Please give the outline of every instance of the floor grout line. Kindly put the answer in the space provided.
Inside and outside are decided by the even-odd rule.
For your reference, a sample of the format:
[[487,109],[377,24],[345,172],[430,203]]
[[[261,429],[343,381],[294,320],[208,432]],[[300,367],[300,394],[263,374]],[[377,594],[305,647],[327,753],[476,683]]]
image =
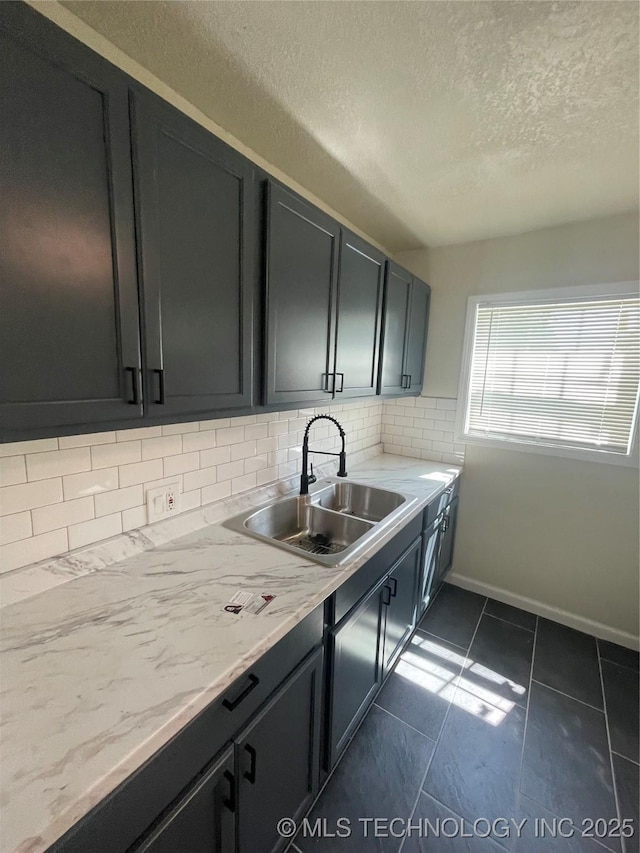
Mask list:
[[579,703],[584,706],[603,714],[604,714],[604,708],[599,708],[562,691],[536,679],[532,679],[533,682],[563,696]]
[[[602,669],[602,662],[598,653],[598,661],[600,681],[603,701],[603,709],[607,739],[609,755],[609,762],[616,812],[619,822],[622,818],[617,790],[614,767],[607,707],[607,703],[604,684],[604,679]],[[621,846],[623,851],[626,851],[627,847],[625,840],[621,838]],[[599,645],[597,647],[599,652]]]
[[521,795],[522,778],[524,763],[525,748],[529,716],[529,712],[531,700],[531,691],[533,680],[533,676],[536,648],[537,644],[538,624],[538,618],[536,615],[531,661],[529,682],[527,696],[527,702],[525,712],[525,718],[523,732],[523,738],[521,755],[516,794],[517,799],[516,810],[518,809]]
[[[528,632],[529,633],[535,633],[537,629],[530,629],[518,624],[488,612],[486,612],[482,615],[485,615],[491,618],[496,619],[512,626]],[[537,616],[536,618],[536,626],[537,624]]]
[[596,638],[597,651],[599,659],[610,664],[628,669],[640,676],[640,670],[634,666],[629,666],[613,660],[609,658],[602,654],[600,646],[600,639]]
[[[449,715],[453,706],[453,699],[458,688],[456,684],[454,692],[446,710],[438,735],[434,743],[434,747],[420,784],[409,819],[413,818],[422,793],[429,794],[425,791],[424,786],[428,773],[434,758]],[[479,626],[481,618],[487,603],[486,596],[483,608],[478,618],[475,629],[468,647],[465,651],[465,662],[468,655],[468,651],[471,647]],[[398,853],[402,853],[403,848],[407,837],[405,833],[398,849]],[[443,638],[437,638],[447,642]],[[459,671],[462,672],[462,665]],[[463,648],[458,646],[456,648]]]
[[425,734],[399,717],[394,714],[387,709],[380,705],[374,700],[372,707],[376,707],[380,710],[405,726],[410,729],[417,733],[431,742],[435,744],[436,741]]
[[425,630],[425,629],[417,627],[414,632],[413,637],[417,633],[419,633],[435,640],[446,643],[461,651],[466,655],[468,651],[468,647],[464,647],[458,644],[454,643],[447,639]]
[[630,758],[627,756],[614,750],[611,750],[612,754],[629,762],[639,767],[640,767],[640,762]]

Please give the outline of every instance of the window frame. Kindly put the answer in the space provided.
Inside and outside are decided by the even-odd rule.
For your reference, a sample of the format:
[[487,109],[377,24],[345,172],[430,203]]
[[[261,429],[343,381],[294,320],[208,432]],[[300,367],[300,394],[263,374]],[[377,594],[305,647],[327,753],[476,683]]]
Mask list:
[[542,455],[575,459],[635,468],[639,468],[638,422],[640,418],[640,407],[637,403],[632,429],[632,437],[629,455],[624,455],[610,451],[586,448],[564,447],[524,440],[468,435],[464,431],[468,403],[475,328],[476,310],[479,304],[488,305],[525,304],[538,301],[559,302],[574,298],[638,296],[640,282],[631,280],[624,282],[512,292],[473,295],[468,298],[464,334],[455,429],[455,442],[502,450],[517,451]]

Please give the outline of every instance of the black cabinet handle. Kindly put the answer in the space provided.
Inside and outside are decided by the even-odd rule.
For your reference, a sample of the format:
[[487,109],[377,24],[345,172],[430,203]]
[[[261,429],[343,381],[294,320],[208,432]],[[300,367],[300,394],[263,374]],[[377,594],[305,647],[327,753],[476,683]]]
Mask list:
[[[322,390],[326,393],[334,394],[335,382],[335,374],[331,373],[326,374],[322,374],[323,378],[323,386]],[[333,386],[331,389],[329,386],[329,381],[332,376],[333,380]]]
[[244,777],[251,784],[255,784],[256,778],[256,768],[257,758],[256,751],[251,745],[247,744],[245,747],[245,751],[249,754],[251,761],[249,770],[244,772]]
[[396,597],[397,591],[397,578],[391,577],[390,576],[389,581],[389,582],[393,583],[393,588],[391,592],[391,597]]
[[441,532],[444,533],[448,531],[450,522],[449,516],[445,516],[443,519],[441,527]]
[[389,606],[391,601],[392,596],[390,587],[385,585],[383,589],[383,597],[382,602],[385,606]]
[[408,375],[408,384],[407,388],[409,389],[411,388],[412,380],[412,376],[410,375]]
[[410,385],[410,375],[406,374],[402,374],[401,379],[401,388],[405,390],[409,389]]
[[248,674],[249,683],[238,695],[235,699],[232,700],[224,699],[221,704],[226,708],[231,711],[235,710],[238,706],[259,683],[259,678],[253,674]]
[[164,373],[164,369],[153,369],[152,372],[158,376],[158,385],[159,389],[158,398],[154,402],[161,405],[165,404],[165,392]]
[[235,786],[235,779],[233,774],[229,770],[225,770],[223,776],[229,783],[229,797],[222,797],[222,804],[232,812],[235,812],[236,807]]
[[128,400],[128,403],[134,405],[138,405],[139,401],[138,382],[138,369],[135,367],[127,367],[124,372],[130,373],[132,381],[132,399]]
[[[340,386],[339,388],[335,388],[336,393],[342,393],[344,390],[344,373],[339,372],[333,375],[336,377],[340,377]],[[336,383],[334,378],[334,387]]]

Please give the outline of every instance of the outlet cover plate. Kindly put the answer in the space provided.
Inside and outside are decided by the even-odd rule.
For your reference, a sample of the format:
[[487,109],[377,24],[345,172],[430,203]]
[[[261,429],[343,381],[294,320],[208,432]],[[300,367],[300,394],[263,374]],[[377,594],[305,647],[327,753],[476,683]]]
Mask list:
[[146,491],[147,523],[150,524],[179,514],[180,510],[180,486],[179,482],[173,482]]

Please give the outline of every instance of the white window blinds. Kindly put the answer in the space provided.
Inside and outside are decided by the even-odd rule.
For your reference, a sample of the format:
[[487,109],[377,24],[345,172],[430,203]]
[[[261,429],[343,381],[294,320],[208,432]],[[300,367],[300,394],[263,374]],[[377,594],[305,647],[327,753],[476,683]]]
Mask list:
[[610,297],[501,303],[494,300],[476,303],[464,429],[466,435],[557,447],[590,449],[623,455],[630,453],[637,408],[640,379],[640,299],[634,296]]

